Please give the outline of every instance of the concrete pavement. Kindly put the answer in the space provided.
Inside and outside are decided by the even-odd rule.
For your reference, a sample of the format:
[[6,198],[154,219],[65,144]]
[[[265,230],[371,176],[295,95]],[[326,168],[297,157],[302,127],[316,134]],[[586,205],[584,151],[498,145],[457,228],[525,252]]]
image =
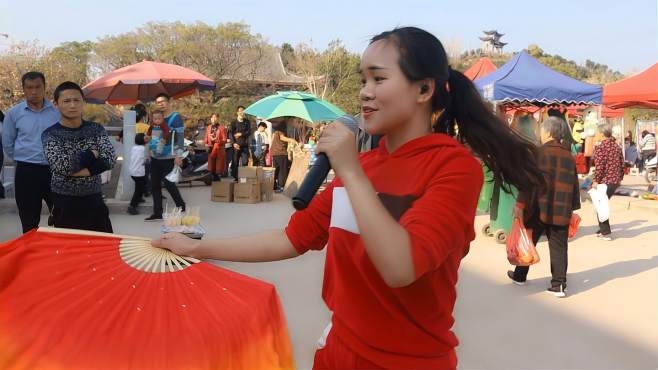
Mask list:
[[[458,350],[461,369],[658,369],[658,226],[656,213],[642,208],[628,208],[614,201],[611,219],[615,240],[611,242],[600,241],[592,234],[596,231],[595,219],[590,205],[586,203],[579,213],[583,219],[579,233],[570,243],[569,266],[569,297],[560,300],[544,292],[550,281],[548,250],[545,240],[540,242],[538,248],[542,261],[531,269],[528,285],[521,287],[511,284],[504,272],[510,267],[506,260],[504,246],[495,243],[492,239],[478,235],[462,265],[455,313],[456,323],[454,329],[460,339]],[[313,252],[289,261],[254,264],[217,262],[221,266],[268,281],[276,285],[286,314],[298,368],[307,369],[311,367],[315,343],[329,319],[329,314],[320,297],[325,252]],[[182,188],[183,195],[189,206],[201,205],[203,222],[209,231],[208,238],[242,235],[256,231],[283,227],[293,210],[288,199],[277,194],[274,202],[248,205],[209,202],[209,187]],[[144,215],[111,214],[116,233],[157,237],[160,224],[142,222]],[[20,224],[16,214],[0,212],[0,242],[20,236]],[[487,221],[487,216],[477,216],[476,231]]]

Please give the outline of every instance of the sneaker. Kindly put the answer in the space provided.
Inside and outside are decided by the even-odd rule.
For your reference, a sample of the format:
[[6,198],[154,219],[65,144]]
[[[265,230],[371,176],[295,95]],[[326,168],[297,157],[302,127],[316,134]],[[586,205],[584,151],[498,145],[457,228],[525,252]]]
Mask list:
[[558,286],[554,286],[547,289],[547,292],[553,294],[555,297],[562,298],[566,297],[566,284],[562,284]]
[[149,222],[162,221],[163,219],[161,215],[152,215],[144,219],[145,222]]
[[522,286],[526,284],[526,282],[524,279],[523,281],[517,280],[514,277],[514,272],[512,271],[507,271],[507,276],[512,280],[514,284],[521,286]]
[[602,234],[600,229],[596,231],[596,236],[598,237]]
[[127,210],[127,213],[131,215],[138,215],[139,213],[136,207],[129,206]]
[[607,235],[602,234],[598,234],[600,235],[597,235],[600,240],[608,241],[612,241],[614,239],[611,236],[611,234],[605,234]]

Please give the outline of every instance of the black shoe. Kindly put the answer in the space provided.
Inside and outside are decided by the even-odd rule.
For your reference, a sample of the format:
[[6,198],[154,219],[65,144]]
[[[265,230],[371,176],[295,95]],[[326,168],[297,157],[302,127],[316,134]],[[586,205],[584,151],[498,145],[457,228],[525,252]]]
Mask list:
[[551,287],[547,289],[547,292],[553,294],[555,297],[562,298],[566,297],[566,284],[562,284],[560,285]]
[[181,212],[185,212],[186,210],[186,206],[184,203],[181,207]]
[[129,206],[127,210],[127,213],[131,215],[138,215],[139,213],[136,207]]
[[212,180],[215,181],[220,181],[220,176],[216,174],[212,174]]
[[141,198],[138,200],[138,204],[141,204],[146,202],[147,201],[143,198]]
[[161,215],[152,215],[144,219],[145,222],[149,222],[162,221],[163,219]]
[[515,279],[514,275],[514,271],[507,271],[507,276],[512,280],[514,284],[522,286],[526,284],[526,280],[523,280],[523,281]]
[[151,193],[150,192],[146,192],[145,194],[144,192],[144,197],[150,197],[151,195]]
[[278,194],[281,193],[283,193],[284,189],[280,188],[276,189],[273,191]]
[[54,226],[54,218],[52,214],[51,213],[48,217],[47,221],[47,225],[50,227]]

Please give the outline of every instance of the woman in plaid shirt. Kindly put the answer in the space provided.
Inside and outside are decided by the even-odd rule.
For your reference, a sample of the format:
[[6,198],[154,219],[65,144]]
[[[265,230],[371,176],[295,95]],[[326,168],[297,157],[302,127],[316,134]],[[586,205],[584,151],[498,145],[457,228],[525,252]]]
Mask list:
[[[551,285],[546,291],[559,298],[566,297],[568,256],[568,229],[573,210],[580,209],[580,202],[575,160],[570,152],[571,134],[568,124],[560,117],[550,117],[542,124],[540,140],[542,144],[537,153],[537,162],[545,177],[546,186],[531,192],[520,192],[517,204],[513,211],[514,217],[523,220],[525,227],[532,230],[533,243],[537,244],[542,235],[546,235],[548,239],[552,279]],[[518,285],[525,285],[530,266],[517,266],[514,271],[508,271],[508,277]]]
[[[607,185],[607,195],[610,199],[615,191],[620,185],[623,178],[623,156],[621,148],[615,141],[615,139],[612,135],[612,129],[608,126],[604,126],[601,131],[605,139],[595,148],[594,153],[595,172],[593,185],[591,186],[596,187],[598,183]],[[601,240],[612,241],[609,220],[603,222],[599,222],[599,231],[597,231],[597,235]]]

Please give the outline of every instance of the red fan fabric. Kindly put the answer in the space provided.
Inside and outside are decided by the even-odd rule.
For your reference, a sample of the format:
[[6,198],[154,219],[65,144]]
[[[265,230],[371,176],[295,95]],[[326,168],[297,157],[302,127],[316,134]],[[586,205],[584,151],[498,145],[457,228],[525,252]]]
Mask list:
[[140,271],[125,263],[119,252],[120,239],[111,237],[94,237],[33,231],[15,240],[0,244],[0,369],[173,369],[290,369],[294,367],[291,348],[284,316],[274,287],[264,282],[202,262],[176,272],[155,273]]

